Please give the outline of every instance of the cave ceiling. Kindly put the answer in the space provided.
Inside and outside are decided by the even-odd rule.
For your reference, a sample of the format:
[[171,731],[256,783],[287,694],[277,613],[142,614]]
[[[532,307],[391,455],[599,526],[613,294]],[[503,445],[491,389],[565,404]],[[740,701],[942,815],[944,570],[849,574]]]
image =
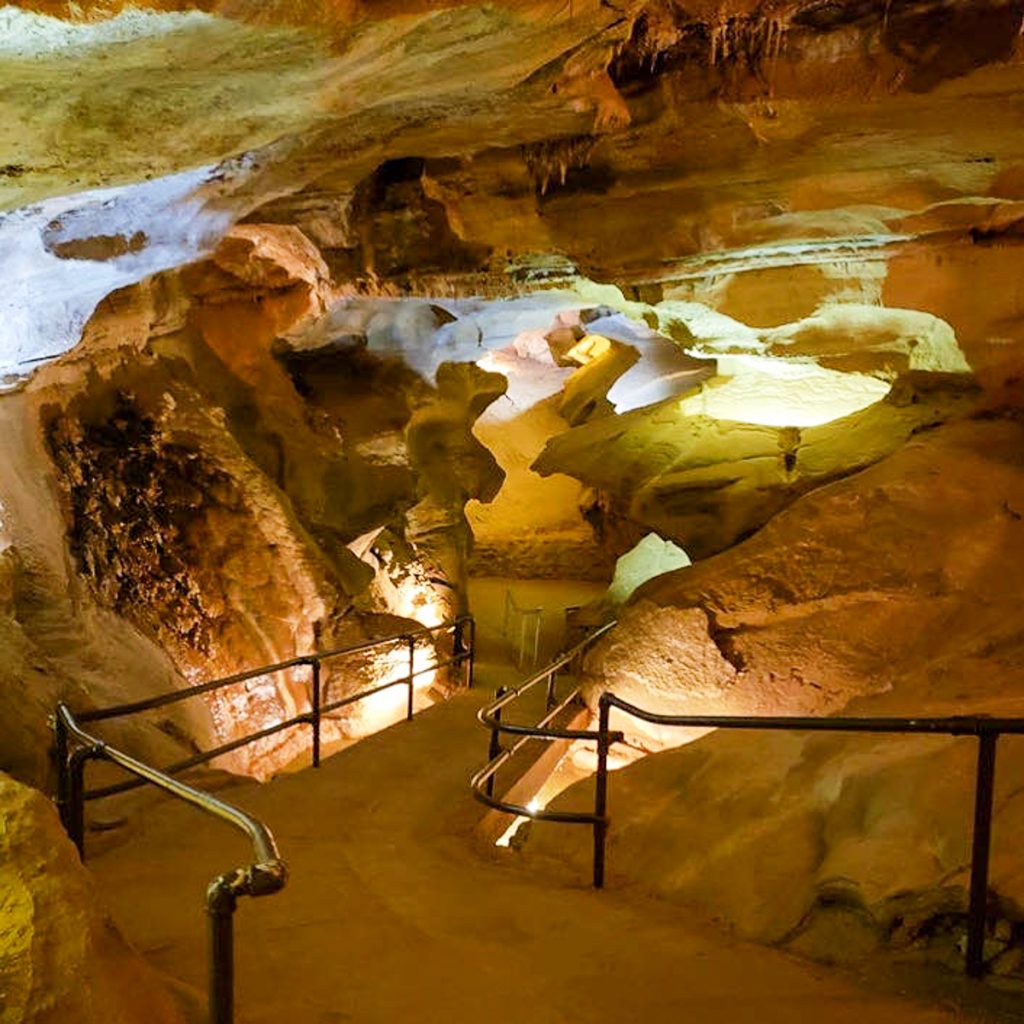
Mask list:
[[[921,259],[958,247],[1016,243],[1024,213],[1023,0],[691,0],[618,5],[594,0],[506,0],[500,3],[221,2],[55,3],[39,0],[0,7],[0,248],[13,285],[3,297],[0,364],[16,363],[73,345],[95,303],[112,290],[204,254],[238,221],[296,224],[319,248],[338,288],[383,295],[506,294],[578,275],[619,286],[634,298],[705,298],[709,288],[726,308],[723,284],[746,272],[800,274],[808,296],[822,298],[822,275],[860,281],[861,300],[905,306]],[[763,327],[795,319],[793,311],[746,298],[727,310]],[[910,285],[891,273],[888,292],[880,290],[878,264],[909,266]],[[948,302],[937,301],[929,311],[949,316]]]

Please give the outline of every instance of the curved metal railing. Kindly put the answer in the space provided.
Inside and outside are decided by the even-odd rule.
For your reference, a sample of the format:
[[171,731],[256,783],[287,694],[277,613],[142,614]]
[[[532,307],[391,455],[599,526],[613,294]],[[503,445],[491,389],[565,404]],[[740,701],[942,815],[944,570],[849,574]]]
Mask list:
[[[478,714],[480,721],[492,731],[489,763],[474,775],[471,783],[476,799],[497,810],[541,820],[590,825],[594,829],[593,886],[599,889],[604,886],[607,830],[608,756],[612,744],[624,740],[624,732],[610,729],[611,710],[663,727],[785,731],[971,736],[978,737],[965,967],[968,977],[979,978],[984,974],[984,947],[989,901],[988,883],[997,739],[1001,735],[1024,735],[1024,719],[983,716],[846,718],[840,717],[671,715],[648,711],[605,691],[599,699],[598,725],[596,730],[571,730],[550,728],[550,724],[578,693],[578,688],[567,699],[551,710],[551,673],[582,653],[613,626],[614,622],[594,633],[567,654],[511,692],[501,693]],[[494,780],[499,769],[529,740],[579,739],[597,744],[594,812],[536,811],[493,796]],[[543,679],[549,678],[549,712],[535,727],[502,723],[501,710]],[[520,737],[509,749],[501,749],[499,736],[504,733]]]
[[[472,776],[471,785],[475,799],[493,809],[526,818],[592,826],[594,832],[595,868],[594,885],[599,888],[603,883],[603,859],[607,821],[605,810],[605,793],[598,791],[593,812],[557,811],[517,804],[494,795],[496,774],[530,741],[591,741],[597,743],[599,751],[610,742],[612,735],[621,740],[622,733],[603,735],[594,730],[561,728],[553,725],[580,698],[580,688],[576,686],[560,702],[556,697],[557,676],[562,669],[574,667],[577,678],[583,657],[593,644],[613,629],[616,623],[612,621],[599,628],[514,689],[498,691],[497,697],[478,712],[477,718],[491,733],[488,763]],[[503,721],[503,711],[542,683],[547,686],[546,713],[535,726]],[[511,746],[502,748],[501,735],[516,737]]]
[[[215,877],[206,889],[206,904],[209,923],[210,953],[209,1009],[211,1024],[231,1024],[233,1016],[234,974],[233,941],[233,915],[240,896],[262,897],[279,891],[286,885],[287,871],[271,832],[262,822],[238,808],[147,765],[83,730],[68,707],[61,703],[56,710],[56,727],[64,734],[66,758],[59,766],[59,788],[64,799],[59,801],[64,825],[84,860],[84,821],[81,813],[85,766],[89,760],[106,760],[137,776],[141,783],[149,783],[203,811],[224,821],[246,834],[253,846],[254,860],[248,864]],[[79,793],[78,799],[69,798],[69,791]]]
[[[312,765],[319,767],[321,720],[327,714],[395,686],[407,687],[406,718],[413,718],[415,680],[424,673],[450,667],[462,667],[467,688],[473,685],[475,653],[475,623],[471,616],[462,616],[453,621],[340,648],[320,651],[135,702],[74,714],[66,704],[58,705],[53,721],[58,779],[56,801],[61,820],[84,862],[85,801],[128,791],[148,783],[224,821],[245,833],[253,844],[255,858],[252,863],[216,877],[207,888],[206,901],[210,933],[210,1019],[213,1024],[230,1024],[233,1019],[233,916],[239,896],[264,896],[283,889],[287,875],[271,832],[259,820],[205,792],[176,779],[174,775],[283,730],[304,724],[312,727]],[[172,764],[161,770],[140,761],[84,730],[82,724],[124,717],[159,708],[253,679],[300,666],[311,668],[310,710]],[[324,703],[320,665],[332,659],[366,652],[397,644],[408,649],[408,673],[383,684]],[[443,631],[452,632],[451,657],[418,669],[414,666],[417,642]],[[90,790],[85,789],[85,767],[90,760],[105,760],[134,776],[125,782]]]

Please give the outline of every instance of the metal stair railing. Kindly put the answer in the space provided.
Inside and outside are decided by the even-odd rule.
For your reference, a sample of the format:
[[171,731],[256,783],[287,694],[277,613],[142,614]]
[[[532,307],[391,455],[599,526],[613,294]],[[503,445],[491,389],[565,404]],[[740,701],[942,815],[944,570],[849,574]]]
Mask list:
[[[490,730],[489,761],[472,777],[471,786],[475,798],[490,808],[519,816],[568,824],[588,825],[594,829],[595,873],[600,859],[603,878],[604,834],[607,824],[603,797],[596,800],[593,813],[549,810],[545,808],[532,808],[495,797],[494,792],[497,773],[531,740],[550,742],[562,740],[607,743],[609,737],[602,738],[598,731],[557,728],[552,724],[571,706],[581,699],[578,684],[561,700],[557,700],[556,687],[558,674],[565,668],[578,677],[584,655],[596,641],[607,634],[617,623],[610,622],[590,634],[582,641],[558,657],[514,689],[498,691],[496,698],[477,713],[478,720]],[[503,714],[507,708],[542,683],[546,686],[546,712],[540,722],[532,727],[504,720]],[[515,741],[507,749],[501,746],[502,734],[515,737]],[[622,733],[610,734],[621,739]]]
[[[89,760],[106,760],[137,776],[141,784],[149,783],[201,810],[230,824],[248,836],[253,846],[254,858],[252,863],[219,875],[211,881],[205,893],[209,932],[209,1017],[211,1024],[232,1024],[234,1017],[234,912],[240,896],[262,897],[279,891],[286,885],[287,873],[272,834],[262,822],[239,809],[129,756],[83,730],[68,707],[60,703],[55,716],[56,728],[63,733],[68,756],[63,773],[74,779],[71,784],[81,790],[85,766]],[[83,820],[67,820],[65,804],[64,825],[82,853],[83,849]]]
[[[612,708],[646,722],[666,727],[888,734],[921,734],[978,737],[974,802],[965,973],[974,980],[985,975],[984,943],[988,914],[988,885],[997,739],[1002,735],[1024,735],[1024,719],[983,716],[955,716],[942,718],[765,716],[666,715],[648,711],[605,691],[599,699],[598,729],[570,730],[551,727],[551,723],[579,694],[578,686],[562,703],[553,702],[555,672],[574,659],[582,658],[588,648],[615,625],[614,621],[599,629],[567,653],[511,691],[499,691],[495,699],[478,713],[478,718],[491,732],[488,763],[474,775],[470,783],[475,797],[489,807],[522,817],[572,824],[586,824],[593,828],[592,885],[599,890],[604,886],[608,825],[608,757],[612,744],[624,741],[624,732],[609,728]],[[561,739],[595,742],[598,751],[593,812],[553,811],[514,804],[493,796],[496,773],[531,739],[550,742]],[[527,726],[502,722],[502,710],[543,680],[548,680],[548,712],[535,726]],[[501,747],[501,734],[517,737],[509,748]]]
[[519,605],[510,587],[505,594],[503,621],[503,635],[516,652],[516,664],[519,669],[523,669],[528,665],[535,666],[539,658],[540,634],[544,611],[543,607],[524,608]]
[[[394,687],[407,687],[406,719],[413,718],[415,680],[426,673],[449,667],[461,667],[466,687],[472,688],[475,669],[475,621],[467,615],[439,625],[388,636],[345,647],[316,652],[131,703],[79,713],[76,720],[84,724],[125,717],[173,704],[253,679],[302,666],[311,668],[309,710],[267,727],[180,760],[162,769],[167,775],[175,775],[287,729],[309,724],[312,732],[311,757],[313,767],[319,767],[321,758],[321,725],[323,717],[342,708]],[[404,675],[334,701],[323,702],[322,664],[334,659],[381,649],[390,646],[407,648],[408,670]],[[450,633],[452,640],[451,657],[416,669],[415,662],[417,642],[440,633]],[[84,800],[93,800],[118,794],[141,786],[145,783],[137,778],[83,792]],[[58,724],[56,740],[58,766],[67,760]],[[58,803],[69,795],[58,792]]]

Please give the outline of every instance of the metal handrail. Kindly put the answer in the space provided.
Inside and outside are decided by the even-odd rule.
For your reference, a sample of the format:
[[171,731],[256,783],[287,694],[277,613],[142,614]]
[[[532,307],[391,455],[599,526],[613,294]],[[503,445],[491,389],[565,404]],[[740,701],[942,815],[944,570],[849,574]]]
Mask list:
[[[464,615],[447,622],[348,646],[320,651],[135,702],[79,713],[78,722],[89,723],[123,717],[166,706],[251,679],[300,666],[309,666],[311,670],[310,705],[309,710],[262,729],[190,756],[163,768],[163,772],[173,775],[197,766],[287,729],[308,724],[312,730],[312,767],[320,767],[321,727],[323,717],[343,707],[396,686],[407,687],[406,718],[411,720],[414,713],[414,681],[425,673],[453,666],[464,666],[466,687],[472,688],[475,674],[475,622],[472,616]],[[365,652],[389,645],[405,645],[408,650],[408,672],[397,678],[326,704],[322,702],[321,663],[336,658]],[[444,630],[452,630],[453,653],[451,658],[415,669],[416,641]],[[85,800],[100,799],[129,791],[144,785],[142,779],[133,779],[87,791]],[[58,759],[62,756],[58,740]]]
[[[988,883],[997,739],[1002,734],[1024,735],[1024,718],[980,716],[954,716],[942,718],[819,718],[792,716],[675,716],[646,711],[606,691],[599,700],[599,732],[609,735],[610,712],[613,707],[642,720],[665,726],[828,732],[976,736],[979,741],[976,771],[968,916],[968,928],[965,970],[970,978],[981,978],[984,973],[984,943],[988,904]],[[598,785],[607,784],[607,749],[610,743],[599,744]]]
[[520,669],[525,668],[527,642],[528,620],[532,620],[533,630],[531,665],[535,665],[538,659],[541,622],[544,610],[542,606],[530,608],[520,607],[511,589],[506,589],[502,632],[505,639],[509,641],[513,623],[518,616],[519,625],[518,648],[516,663]]
[[487,727],[498,732],[532,736],[536,738],[567,738],[596,739],[595,734],[584,731],[569,731],[564,734],[536,733],[539,726],[522,726],[501,721],[500,713],[505,707],[514,702],[542,681],[547,683],[549,710],[553,702],[555,676],[559,671],[575,662],[597,641],[613,629],[617,622],[611,621],[590,633],[582,641],[560,655],[517,687],[507,690],[479,711],[477,715],[479,721]]
[[[492,731],[488,763],[474,775],[470,783],[475,797],[486,805],[505,812],[534,819],[591,825],[594,831],[593,886],[598,889],[604,886],[607,832],[609,824],[607,813],[608,757],[612,743],[624,741],[624,732],[610,729],[611,708],[647,722],[667,727],[855,733],[975,736],[979,740],[975,787],[965,971],[971,979],[984,975],[984,943],[988,905],[988,883],[996,753],[996,743],[1000,735],[1024,735],[1024,718],[983,716],[913,717],[848,717],[671,715],[648,711],[607,691],[600,696],[597,730],[568,730],[547,728],[550,722],[578,695],[578,688],[534,727],[502,723],[501,710],[542,679],[549,678],[549,709],[553,690],[553,672],[583,651],[613,626],[613,622],[587,637],[579,646],[514,690],[498,693],[495,699],[477,714],[480,721]],[[521,806],[493,797],[494,778],[500,768],[529,740],[575,739],[596,742],[598,759],[593,812],[564,812]],[[511,733],[521,737],[511,748],[501,749],[499,733]]]
[[81,713],[77,718],[83,722],[92,722],[130,715],[175,703],[191,697],[292,668],[311,664],[313,660],[323,661],[349,654],[359,653],[435,633],[444,630],[473,624],[472,616],[465,615],[432,627],[427,627],[362,642],[351,646],[329,649],[244,671],[214,680],[142,700]]
[[211,1024],[230,1024],[233,1020],[234,985],[233,916],[240,896],[262,897],[280,891],[287,882],[287,871],[271,832],[262,822],[238,808],[170,776],[132,757],[83,730],[66,704],[58,704],[55,716],[55,730],[64,737],[60,746],[68,755],[58,764],[58,800],[62,821],[84,861],[84,772],[88,760],[107,760],[138,776],[143,783],[150,783],[197,808],[228,823],[247,835],[253,846],[254,860],[249,864],[219,875],[212,880],[206,889],[206,905],[209,922],[210,957],[209,1010]]
[[[579,643],[563,653],[516,688],[498,691],[496,698],[478,712],[477,718],[491,733],[488,763],[475,773],[470,782],[474,798],[493,809],[519,816],[568,824],[591,825],[595,831],[595,858],[603,857],[604,844],[603,833],[607,823],[603,809],[596,807],[594,812],[557,811],[520,805],[494,796],[494,786],[497,773],[526,744],[532,740],[552,741],[575,740],[603,742],[598,731],[555,728],[549,726],[580,697],[578,686],[559,702],[555,698],[556,677],[560,670],[574,665],[578,668],[587,649],[613,629],[617,622],[611,621],[592,632]],[[503,710],[543,681],[547,687],[546,714],[536,725],[528,726],[502,721]],[[516,742],[509,748],[501,748],[501,734],[516,736]],[[622,739],[622,733],[614,733],[615,737]]]
[[[475,658],[475,622],[471,616],[461,616],[451,621],[345,647],[316,652],[151,698],[75,715],[64,703],[58,705],[53,721],[58,775],[57,804],[62,823],[84,862],[84,805],[87,800],[113,795],[150,783],[247,833],[257,857],[251,865],[217,876],[207,888],[206,898],[210,935],[210,1024],[231,1024],[233,1017],[233,915],[239,895],[266,896],[283,888],[287,875],[271,833],[261,822],[237,808],[172,776],[284,729],[306,724],[313,726],[312,766],[320,766],[320,727],[323,716],[392,687],[408,686],[407,718],[413,718],[414,681],[424,673],[451,666],[464,666],[467,688],[473,685]],[[79,722],[104,721],[162,707],[235,684],[299,666],[312,668],[310,710],[180,761],[162,770],[147,765],[83,730]],[[393,643],[408,646],[408,674],[326,704],[322,700],[320,668],[323,661],[376,649]],[[415,669],[416,640],[443,630],[452,630],[452,658]],[[107,760],[135,777],[125,782],[89,791],[85,789],[85,768],[89,760]]]

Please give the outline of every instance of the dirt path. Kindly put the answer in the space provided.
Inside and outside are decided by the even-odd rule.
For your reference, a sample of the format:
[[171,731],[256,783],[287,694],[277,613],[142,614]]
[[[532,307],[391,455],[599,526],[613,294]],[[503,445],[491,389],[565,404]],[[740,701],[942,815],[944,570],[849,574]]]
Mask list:
[[[238,1017],[245,1022],[408,1022],[570,1024],[621,1022],[710,1024],[821,1021],[843,1024],[947,1021],[946,1012],[859,991],[840,978],[770,950],[736,943],[680,919],[678,909],[610,890],[600,894],[525,872],[513,853],[482,846],[472,833],[481,811],[468,794],[466,780],[484,753],[484,736],[473,718],[483,692],[461,695],[331,758],[321,769],[278,778],[267,785],[235,784],[223,793],[269,822],[289,863],[291,879],[283,894],[243,904],[237,916]],[[205,927],[201,897],[210,876],[246,858],[247,846],[225,827],[167,801],[124,841],[99,851],[106,840],[96,837],[90,863],[125,933],[162,969],[202,991],[205,986]]]

